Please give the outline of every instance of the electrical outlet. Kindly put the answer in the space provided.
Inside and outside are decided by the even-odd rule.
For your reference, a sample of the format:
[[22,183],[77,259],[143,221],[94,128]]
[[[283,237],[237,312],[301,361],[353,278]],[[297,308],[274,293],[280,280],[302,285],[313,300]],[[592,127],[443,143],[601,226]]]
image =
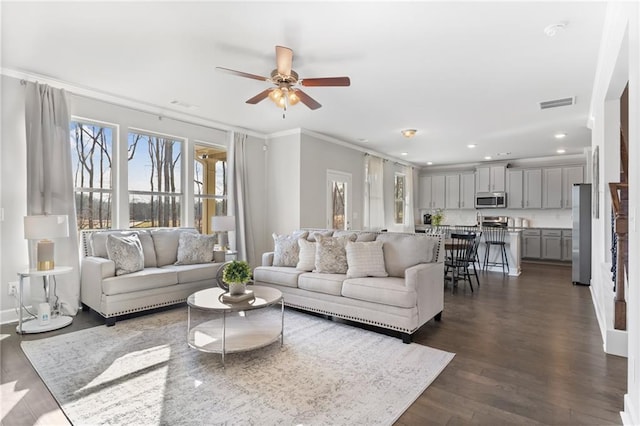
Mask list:
[[18,292],[18,287],[19,283],[17,282],[9,282],[8,285],[8,292],[9,296],[16,296]]

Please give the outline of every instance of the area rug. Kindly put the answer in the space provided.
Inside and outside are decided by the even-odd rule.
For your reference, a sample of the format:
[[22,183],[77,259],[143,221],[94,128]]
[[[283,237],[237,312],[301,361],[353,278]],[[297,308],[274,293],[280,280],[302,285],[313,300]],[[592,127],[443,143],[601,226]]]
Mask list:
[[[317,425],[392,424],[417,398],[449,363],[455,354],[416,344],[403,344],[400,339],[287,309],[285,313],[284,347],[278,343],[249,352],[227,354],[225,369],[218,354],[204,353],[191,348],[186,344],[187,308],[180,308],[118,322],[115,327],[100,326],[71,333],[22,343],[23,350],[73,425],[99,424],[124,425],[236,424],[251,425]],[[263,315],[277,317],[280,309],[265,309]]]

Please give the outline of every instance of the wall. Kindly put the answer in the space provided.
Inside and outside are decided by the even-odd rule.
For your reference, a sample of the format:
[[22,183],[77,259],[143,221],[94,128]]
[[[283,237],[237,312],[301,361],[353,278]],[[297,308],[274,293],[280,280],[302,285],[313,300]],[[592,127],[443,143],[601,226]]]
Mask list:
[[506,216],[514,218],[527,219],[529,223],[529,227],[543,228],[547,227],[552,228],[572,228],[572,224],[571,209],[536,210],[534,209],[479,209],[477,210],[445,210],[445,219],[444,224],[457,225],[476,225],[477,213],[486,216]]
[[[301,227],[300,210],[300,193],[301,189],[300,172],[300,137],[298,131],[268,137],[266,144],[267,148],[265,173],[267,184],[266,217],[267,215],[266,232],[269,236],[273,233],[282,234],[289,233]],[[273,240],[269,246],[273,249]]]
[[18,319],[14,309],[14,299],[8,296],[8,282],[17,280],[17,272],[28,267],[28,253],[27,244],[23,234],[23,218],[26,214],[26,137],[24,113],[25,109],[24,97],[25,89],[17,79],[2,76],[1,84],[2,88],[2,124],[0,152],[1,169],[0,190],[0,205],[4,213],[4,218],[0,225],[0,243],[2,255],[0,259],[0,320],[4,322]]
[[[640,255],[640,234],[637,224],[637,213],[640,206],[640,170],[637,166],[640,162],[640,130],[638,117],[640,117],[640,8],[637,2],[609,2],[591,101],[591,109],[592,149],[600,148],[600,192],[603,196],[599,205],[601,213],[606,211],[607,206],[604,195],[608,196],[605,179],[614,178],[619,169],[618,160],[610,157],[619,154],[608,145],[620,143],[614,131],[619,122],[617,110],[610,103],[620,97],[627,80],[629,81],[629,163],[630,167],[629,210],[629,260],[627,306],[627,333],[614,331],[606,311],[613,304],[610,276],[606,269],[610,265],[602,250],[594,250],[592,254],[592,274],[591,291],[603,336],[605,349],[624,349],[628,358],[627,393],[624,397],[624,411],[621,416],[625,425],[640,425],[640,268],[636,260]],[[610,230],[609,216],[601,214],[600,219],[594,220],[592,230],[594,247],[601,247],[606,240],[605,236]]]
[[300,173],[301,190],[300,197],[300,223],[302,228],[327,228],[327,169],[351,174],[352,185],[351,192],[351,210],[352,216],[351,229],[362,229],[362,216],[364,200],[364,153],[350,148],[322,140],[317,137],[307,134],[303,131],[300,138],[301,142]]

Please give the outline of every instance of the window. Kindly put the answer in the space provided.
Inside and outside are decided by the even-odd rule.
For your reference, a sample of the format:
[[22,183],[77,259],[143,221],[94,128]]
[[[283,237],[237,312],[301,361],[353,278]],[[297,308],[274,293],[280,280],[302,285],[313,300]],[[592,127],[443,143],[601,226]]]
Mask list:
[[396,173],[394,180],[394,224],[404,224],[404,208],[406,187],[405,174]]
[[182,201],[181,176],[181,153],[182,141],[162,136],[133,132],[129,132],[128,137],[128,154],[129,224],[129,228],[154,227],[175,227],[180,226],[180,206]]
[[112,183],[112,152],[114,132],[114,127],[104,126],[96,123],[73,121],[70,124],[70,133],[76,208],[77,222],[78,229],[111,228]]
[[217,147],[200,144],[196,144],[194,148],[194,211],[195,221],[194,226],[202,233],[208,234],[212,232],[211,227],[211,216],[223,216],[227,215],[227,184],[226,180],[227,172],[227,154],[224,149]]

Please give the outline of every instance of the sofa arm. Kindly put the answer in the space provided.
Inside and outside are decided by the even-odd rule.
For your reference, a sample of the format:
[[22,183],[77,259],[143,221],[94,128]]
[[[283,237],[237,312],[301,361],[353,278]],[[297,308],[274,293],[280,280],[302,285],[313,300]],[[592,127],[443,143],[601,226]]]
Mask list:
[[100,312],[100,304],[102,293],[102,281],[106,278],[115,276],[115,263],[111,260],[98,257],[83,257],[81,265],[81,299],[82,303],[99,312]]
[[416,265],[405,270],[405,284],[407,287],[415,290],[417,295],[417,303],[419,327],[444,310],[444,265],[441,261],[433,263],[424,263]]
[[274,252],[267,252],[262,254],[262,262],[261,266],[272,266],[273,264]]

